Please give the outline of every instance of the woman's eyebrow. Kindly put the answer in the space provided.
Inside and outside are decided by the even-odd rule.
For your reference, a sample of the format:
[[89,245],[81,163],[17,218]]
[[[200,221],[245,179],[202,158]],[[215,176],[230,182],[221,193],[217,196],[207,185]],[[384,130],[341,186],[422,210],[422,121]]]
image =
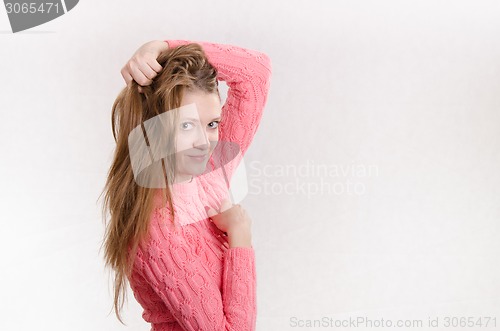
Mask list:
[[187,117],[181,119],[184,120],[191,120],[192,121],[199,122],[199,119],[195,118]]
[[[186,118],[182,118],[182,120],[189,120],[197,122],[199,122],[199,119],[195,118],[187,117]],[[212,120],[212,121],[216,121],[221,120],[221,116],[217,117],[213,119]]]

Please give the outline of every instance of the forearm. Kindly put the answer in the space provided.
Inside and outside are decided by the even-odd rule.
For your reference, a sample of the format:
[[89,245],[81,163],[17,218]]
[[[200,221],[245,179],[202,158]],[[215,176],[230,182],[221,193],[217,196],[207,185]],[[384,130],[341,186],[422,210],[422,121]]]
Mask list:
[[224,261],[222,293],[223,297],[223,308],[227,318],[228,322],[231,326],[230,330],[241,331],[251,331],[255,330],[256,315],[257,311],[256,302],[256,279],[255,256],[253,248],[239,247],[236,247],[226,250]]
[[171,48],[186,44],[197,43],[202,47],[209,61],[217,70],[217,79],[224,81],[229,88],[226,100],[222,110],[222,120],[219,125],[219,140],[236,144],[239,148],[238,156],[234,157],[233,161],[227,160],[230,164],[225,163],[225,170],[229,180],[250,145],[259,125],[267,100],[271,76],[271,60],[265,53],[232,45],[211,43],[202,41],[172,40],[162,41]]
[[218,74],[218,78],[229,83],[245,82],[251,77],[258,80],[255,82],[258,84],[269,79],[271,71],[271,65],[269,57],[265,53],[255,50],[227,44],[220,44],[203,41],[193,41],[178,39],[174,40],[163,40],[170,48],[190,43],[196,43],[201,45],[209,60],[212,65],[217,68]]

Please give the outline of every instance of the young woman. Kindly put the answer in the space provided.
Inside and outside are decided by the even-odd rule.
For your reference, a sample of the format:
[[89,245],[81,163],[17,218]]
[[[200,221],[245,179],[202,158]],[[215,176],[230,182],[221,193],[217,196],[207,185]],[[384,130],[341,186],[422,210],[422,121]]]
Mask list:
[[[140,47],[121,71],[127,84],[113,104],[112,129],[117,146],[104,190],[105,200],[103,211],[109,210],[110,216],[104,239],[106,265],[115,271],[114,293],[114,309],[121,323],[119,299],[124,297],[128,279],[135,298],[143,308],[143,318],[152,325],[152,330],[254,330],[256,321],[256,284],[255,255],[251,240],[251,219],[239,204],[233,205],[229,199],[228,183],[254,137],[267,99],[271,75],[271,62],[266,54],[237,46],[184,40],[150,41]],[[222,107],[217,80],[224,80],[229,88],[226,102]]]

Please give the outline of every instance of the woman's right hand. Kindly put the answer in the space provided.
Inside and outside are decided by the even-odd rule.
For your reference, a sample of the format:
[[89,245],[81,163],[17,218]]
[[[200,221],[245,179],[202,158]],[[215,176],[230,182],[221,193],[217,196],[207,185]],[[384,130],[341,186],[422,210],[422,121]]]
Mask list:
[[212,208],[207,208],[207,214],[221,231],[226,232],[228,236],[228,242],[230,247],[251,247],[251,223],[252,221],[244,208],[238,204],[234,205],[227,199],[223,199],[221,206],[220,211],[216,211]]
[[[157,40],[153,40],[142,45],[133,55],[120,71],[127,85],[134,79],[140,86],[146,86],[151,84],[154,77],[162,70],[162,66],[156,60],[162,51],[168,49],[168,45],[165,41]],[[139,90],[141,93],[142,91],[139,85]]]

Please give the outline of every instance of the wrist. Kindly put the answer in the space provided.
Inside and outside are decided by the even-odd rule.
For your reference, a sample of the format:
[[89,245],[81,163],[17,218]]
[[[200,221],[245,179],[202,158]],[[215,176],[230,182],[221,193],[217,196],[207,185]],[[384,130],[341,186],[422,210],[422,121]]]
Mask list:
[[251,247],[251,235],[250,231],[228,231],[228,241],[229,247]]
[[153,40],[154,44],[157,45],[159,51],[162,52],[168,49],[169,47],[169,45],[167,41],[159,40]]

